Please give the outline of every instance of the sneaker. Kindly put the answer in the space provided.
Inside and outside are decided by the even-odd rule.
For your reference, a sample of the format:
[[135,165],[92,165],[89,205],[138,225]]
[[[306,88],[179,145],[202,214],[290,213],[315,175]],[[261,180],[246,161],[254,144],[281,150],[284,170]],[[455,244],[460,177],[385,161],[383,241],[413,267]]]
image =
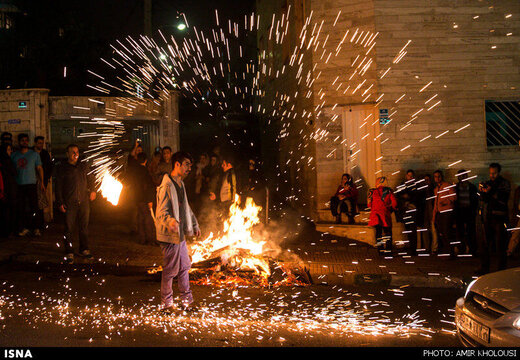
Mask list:
[[31,232],[27,229],[25,228],[17,234],[20,236],[25,236],[29,234]]
[[74,254],[72,253],[70,253],[66,255],[66,262],[69,264],[73,264],[74,260]]
[[91,250],[83,250],[81,253],[82,256],[88,259],[92,259],[93,257],[90,251]]
[[41,235],[42,237],[41,231],[39,229],[35,229],[37,230],[34,230],[34,236],[40,237]]

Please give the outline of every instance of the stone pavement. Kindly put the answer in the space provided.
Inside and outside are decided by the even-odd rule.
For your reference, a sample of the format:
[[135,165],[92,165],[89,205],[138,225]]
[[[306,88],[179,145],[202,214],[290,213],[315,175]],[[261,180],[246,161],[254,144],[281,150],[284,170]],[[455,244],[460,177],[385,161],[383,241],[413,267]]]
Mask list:
[[[282,245],[285,251],[298,255],[303,265],[307,268],[314,284],[345,285],[360,285],[383,284],[391,286],[440,287],[464,287],[471,279],[479,263],[478,259],[463,256],[450,261],[449,257],[435,256],[420,256],[408,257],[402,254],[391,257],[381,257],[376,249],[362,242],[313,231],[309,232],[288,244]],[[161,265],[161,252],[157,245],[139,245],[134,235],[130,235],[126,229],[120,225],[97,223],[90,226],[90,245],[96,266],[107,271],[116,271],[146,274],[146,267]],[[12,237],[8,239],[0,239],[0,264],[5,266],[30,267],[46,265],[51,266],[72,266],[64,264],[64,254],[61,240],[62,224],[51,224],[41,237]],[[520,258],[510,260],[510,267],[520,266]],[[75,264],[80,265],[89,261],[76,256]]]

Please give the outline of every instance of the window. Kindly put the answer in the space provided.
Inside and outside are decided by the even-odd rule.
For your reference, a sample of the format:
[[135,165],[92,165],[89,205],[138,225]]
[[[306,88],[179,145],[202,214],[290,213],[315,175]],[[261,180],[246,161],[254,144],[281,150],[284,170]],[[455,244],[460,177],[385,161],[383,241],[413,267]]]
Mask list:
[[486,138],[488,147],[509,146],[518,146],[520,138],[520,101],[486,101],[485,102],[486,126]]
[[1,11],[0,12],[0,29],[10,29],[13,25],[12,19],[10,15],[8,13]]

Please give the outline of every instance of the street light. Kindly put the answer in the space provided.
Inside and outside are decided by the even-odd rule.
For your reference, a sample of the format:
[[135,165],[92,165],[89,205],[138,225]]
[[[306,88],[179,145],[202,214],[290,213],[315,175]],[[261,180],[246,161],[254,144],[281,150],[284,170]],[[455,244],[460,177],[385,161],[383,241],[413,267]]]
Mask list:
[[186,29],[186,25],[185,24],[181,22],[181,23],[178,24],[177,27],[178,30],[182,31]]

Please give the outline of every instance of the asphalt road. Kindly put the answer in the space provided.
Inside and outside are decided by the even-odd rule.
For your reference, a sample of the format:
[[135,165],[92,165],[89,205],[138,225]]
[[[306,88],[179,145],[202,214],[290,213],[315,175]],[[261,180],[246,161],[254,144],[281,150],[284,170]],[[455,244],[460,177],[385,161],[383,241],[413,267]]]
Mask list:
[[192,286],[199,310],[195,313],[186,314],[180,311],[171,315],[164,315],[159,310],[160,297],[158,276],[136,273],[119,276],[86,268],[74,270],[58,267],[25,269],[7,264],[0,267],[0,346],[7,347],[167,347],[172,346],[195,347],[417,347],[423,348],[460,346],[453,322],[453,307],[462,290],[453,289],[393,288],[359,286],[350,288],[320,285],[275,288]]

